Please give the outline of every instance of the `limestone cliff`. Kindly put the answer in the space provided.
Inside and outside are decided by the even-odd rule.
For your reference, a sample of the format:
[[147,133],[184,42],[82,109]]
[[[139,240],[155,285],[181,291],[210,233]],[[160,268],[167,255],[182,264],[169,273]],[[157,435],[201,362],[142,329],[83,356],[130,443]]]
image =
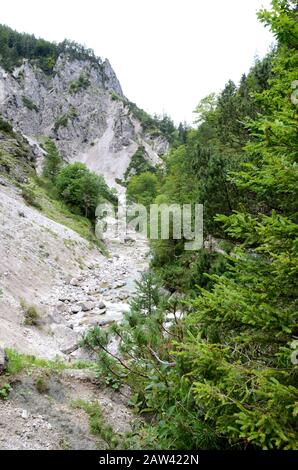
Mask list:
[[[44,136],[49,136],[55,140],[66,162],[78,161],[85,162],[89,168],[104,175],[109,184],[114,184],[115,179],[123,177],[132,157],[140,146],[145,147],[145,158],[154,165],[159,161],[159,157],[168,150],[168,142],[161,133],[144,128],[143,124],[134,111],[136,108],[125,98],[120,84],[108,60],[96,62],[90,59],[75,59],[63,52],[58,58],[51,74],[47,74],[35,64],[24,59],[21,65],[8,72],[0,67],[0,113],[28,138],[32,145]],[[39,151],[36,155],[42,160],[43,154]],[[36,166],[41,167],[41,160]]]

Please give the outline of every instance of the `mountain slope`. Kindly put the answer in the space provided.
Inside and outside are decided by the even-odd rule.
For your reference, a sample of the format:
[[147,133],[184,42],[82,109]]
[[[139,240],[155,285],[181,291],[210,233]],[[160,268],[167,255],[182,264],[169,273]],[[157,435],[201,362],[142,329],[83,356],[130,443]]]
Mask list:
[[[80,347],[80,335],[96,324],[104,329],[110,324],[121,319],[129,309],[129,301],[135,289],[135,281],[148,266],[147,244],[140,234],[130,233],[126,240],[109,239],[106,246],[110,256],[106,258],[100,251],[100,242],[95,239],[94,228],[89,220],[75,213],[61,201],[51,196],[43,178],[36,178],[42,171],[45,152],[41,145],[49,135],[60,151],[66,163],[76,161],[85,162],[89,168],[104,175],[108,183],[117,186],[121,198],[126,190],[116,182],[135,172],[133,164],[137,150],[153,166],[170,145],[157,122],[125,98],[118,80],[108,60],[102,62],[90,52],[68,43],[58,46],[10,30],[0,27],[0,259],[0,393],[9,389],[9,400],[1,402],[0,449],[105,449],[108,444],[88,430],[88,414],[73,407],[74,400],[82,400],[103,409],[101,427],[107,422],[116,434],[128,431],[133,417],[120,395],[98,387],[92,370],[71,369],[78,367],[90,367],[88,352]],[[117,340],[108,344],[112,351],[117,351]]]
[[[157,123],[125,98],[120,84],[108,60],[102,61],[96,58],[90,53],[83,54],[73,53],[72,49],[65,48],[54,61],[52,71],[46,73],[38,61],[20,57],[15,66],[8,68],[0,59],[0,112],[4,118],[10,120],[16,128],[32,139],[37,141],[44,136],[49,136],[55,140],[66,162],[79,161],[86,162],[91,169],[103,174],[110,184],[114,184],[115,179],[123,177],[132,157],[140,146],[145,147],[145,158],[153,165],[159,162],[159,156],[168,151],[168,141],[159,129]],[[139,119],[143,116],[151,122],[149,127]]]
[[[147,267],[146,253],[147,245],[139,234],[132,234],[128,244],[111,236],[107,242],[106,249],[110,255],[109,259],[100,253],[101,243],[96,239],[91,222],[81,216],[74,214],[60,201],[50,198],[35,176],[34,163],[34,155],[27,140],[7,126],[5,131],[0,129],[0,257],[2,261],[0,268],[0,346],[14,348],[21,352],[51,359],[57,355],[64,357],[77,351],[79,335],[91,325],[98,324],[105,325],[122,317],[122,313],[128,309],[128,300],[134,288],[134,281],[138,276],[138,272]],[[5,127],[5,123],[0,121],[1,126]],[[131,237],[137,238],[136,244]]]

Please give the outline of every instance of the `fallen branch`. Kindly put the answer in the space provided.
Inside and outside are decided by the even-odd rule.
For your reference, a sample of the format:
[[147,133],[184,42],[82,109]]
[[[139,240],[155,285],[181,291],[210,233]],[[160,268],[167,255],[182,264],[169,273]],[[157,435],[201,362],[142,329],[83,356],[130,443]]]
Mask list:
[[149,347],[149,349],[151,353],[159,363],[169,367],[173,367],[176,366],[176,362],[170,362],[164,361],[159,358],[157,354],[153,349]]

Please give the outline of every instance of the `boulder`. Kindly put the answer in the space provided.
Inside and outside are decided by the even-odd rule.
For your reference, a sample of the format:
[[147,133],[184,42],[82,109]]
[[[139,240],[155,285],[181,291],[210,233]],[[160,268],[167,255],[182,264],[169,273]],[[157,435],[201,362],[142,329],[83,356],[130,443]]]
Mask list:
[[80,286],[82,279],[80,278],[74,278],[70,280],[70,285],[77,287]]
[[89,313],[92,313],[93,316],[100,315],[104,315],[107,311],[106,307],[105,307],[101,309],[96,309]]
[[71,313],[76,314],[82,311],[82,307],[79,305],[73,305],[71,308]]
[[53,325],[52,328],[53,333],[56,340],[59,346],[60,351],[65,354],[69,354],[76,350],[78,347],[78,336],[76,332],[70,328],[67,327],[63,325]]
[[79,302],[77,305],[81,307],[81,310],[85,312],[94,309],[95,305],[94,302],[89,301],[85,301],[83,302]]
[[114,288],[117,289],[125,286],[126,284],[126,282],[124,281],[119,281],[114,284]]
[[95,288],[93,289],[89,289],[87,290],[87,294],[93,296],[99,293],[99,288]]
[[67,311],[67,308],[66,301],[62,302],[63,301],[58,301],[56,305],[56,311],[59,313],[63,313]]
[[[62,374],[64,377],[73,379],[82,382],[86,382],[97,383],[97,375],[95,371],[94,370],[86,369],[67,369],[62,372]],[[85,356],[83,356],[83,360],[90,360],[89,356],[85,354]]]
[[135,243],[135,239],[132,238],[127,236],[127,237],[124,238],[124,243],[128,245],[133,245]]
[[69,301],[69,296],[66,294],[61,294],[59,297],[58,301],[57,306],[59,306],[64,303],[64,302]]

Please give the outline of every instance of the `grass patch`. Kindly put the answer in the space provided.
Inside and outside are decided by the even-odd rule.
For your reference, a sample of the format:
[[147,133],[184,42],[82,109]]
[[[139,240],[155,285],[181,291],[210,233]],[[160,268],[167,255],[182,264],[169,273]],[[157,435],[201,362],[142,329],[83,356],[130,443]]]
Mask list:
[[115,101],[123,101],[123,99],[114,91],[113,90],[110,94],[112,100]]
[[[32,355],[28,355],[19,353],[13,349],[5,349],[8,359],[8,366],[5,374],[14,375],[25,370],[29,371],[36,368],[46,369],[56,371],[60,371],[70,367],[70,366],[65,364],[64,362],[59,359],[55,360],[51,360],[41,359],[36,357]],[[73,365],[72,368],[76,368]]]
[[24,200],[25,200],[27,204],[40,210],[42,210],[42,207],[39,202],[36,195],[33,190],[28,187],[24,186],[23,188],[22,186],[22,196]]
[[[1,130],[1,116],[0,119],[0,174],[6,175],[10,180],[18,182],[24,181],[31,175],[33,175],[34,169],[33,161],[28,153],[28,149],[19,135],[13,133],[13,131],[5,130],[7,131]],[[4,126],[9,124],[4,122]]]
[[109,450],[113,450],[119,448],[121,441],[120,436],[116,434],[113,430],[111,426],[106,424],[103,415],[101,408],[98,402],[89,402],[82,400],[74,400],[72,403],[72,407],[84,410],[89,416],[89,422],[90,432],[95,435],[97,435],[106,443]]
[[53,360],[49,360],[38,358],[33,355],[28,355],[20,353],[13,349],[7,348],[5,350],[8,360],[8,365],[5,374],[10,375],[14,375],[20,372],[25,371],[29,372],[35,369],[44,369],[50,371],[56,371],[56,372],[68,369],[90,369],[94,368],[94,363],[87,361],[78,361],[74,363],[66,363],[59,358]]
[[[107,251],[103,243],[96,238],[93,226],[91,221],[83,216],[78,214],[74,214],[66,204],[56,198],[56,195],[54,190],[46,180],[42,178],[31,178],[29,185],[23,185],[22,190],[27,196],[29,193],[29,199],[24,199],[29,203],[33,201],[32,205],[42,211],[46,217],[58,223],[63,225],[79,234],[80,236],[99,248],[103,255],[107,255]],[[36,205],[37,202],[38,208]]]

